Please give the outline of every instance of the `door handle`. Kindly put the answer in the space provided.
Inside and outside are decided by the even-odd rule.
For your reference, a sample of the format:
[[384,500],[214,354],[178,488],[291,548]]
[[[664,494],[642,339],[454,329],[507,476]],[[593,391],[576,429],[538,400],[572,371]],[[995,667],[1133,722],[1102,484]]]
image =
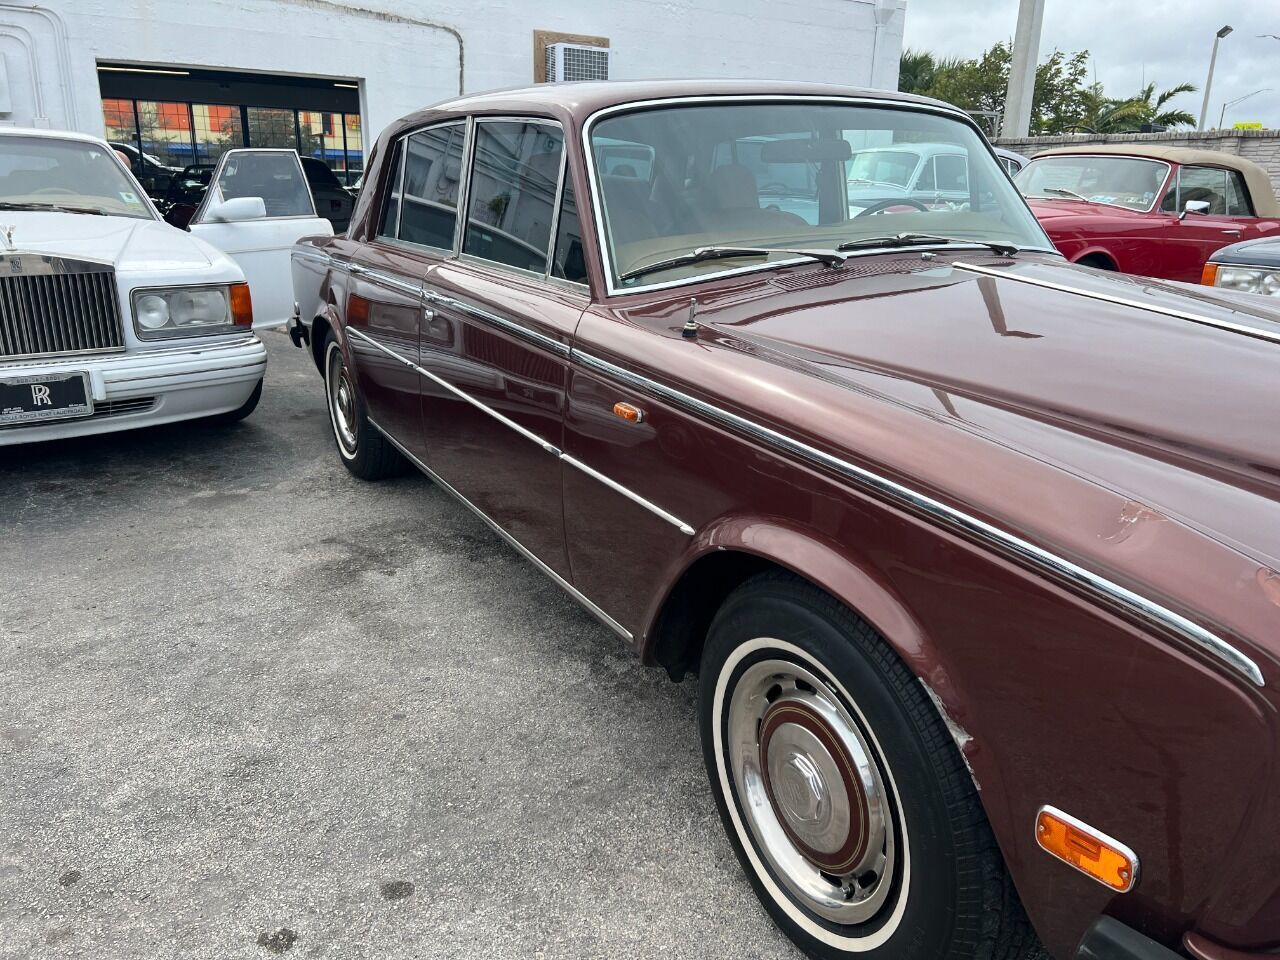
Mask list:
[[1238,229],[1230,228],[1224,228],[1222,231],[1225,235],[1238,237],[1242,235],[1242,230]]
[[436,317],[436,311],[428,307],[423,309],[422,314],[422,318],[424,322],[430,322]]

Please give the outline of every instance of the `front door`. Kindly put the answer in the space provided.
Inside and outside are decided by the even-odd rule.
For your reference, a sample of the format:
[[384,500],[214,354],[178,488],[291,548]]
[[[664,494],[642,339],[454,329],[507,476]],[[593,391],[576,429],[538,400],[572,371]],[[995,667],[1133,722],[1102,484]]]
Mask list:
[[547,120],[477,120],[474,124],[466,205],[466,229],[460,241],[460,257],[435,265],[425,281],[420,363],[428,373],[422,388],[422,417],[430,467],[555,574],[571,580],[564,544],[560,456],[569,350],[575,326],[587,303],[585,288],[557,280],[550,255],[564,162],[564,140],[560,126]]
[[[1217,250],[1232,243],[1265,235],[1258,219],[1254,216],[1244,179],[1238,171],[1206,166],[1184,166],[1179,168],[1175,182],[1171,186],[1161,209],[1182,218],[1170,229],[1170,235],[1176,237],[1179,253],[1173,261],[1169,278],[1194,283],[1199,282],[1204,264]],[[1207,213],[1183,213],[1188,200],[1209,204]]]
[[232,149],[223,154],[200,206],[189,227],[191,233],[227,254],[239,264],[251,289],[255,328],[284,325],[292,315],[294,299],[290,260],[293,244],[302,237],[334,234],[329,221],[316,215],[313,199],[296,152],[291,149]]

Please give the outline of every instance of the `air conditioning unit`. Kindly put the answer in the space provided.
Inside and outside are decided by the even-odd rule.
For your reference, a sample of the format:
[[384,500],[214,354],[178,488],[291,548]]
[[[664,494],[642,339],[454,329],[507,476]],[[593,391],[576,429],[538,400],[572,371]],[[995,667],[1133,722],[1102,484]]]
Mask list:
[[545,77],[548,81],[555,82],[589,80],[609,80],[609,65],[611,50],[605,47],[591,46],[561,42],[547,45],[546,50]]

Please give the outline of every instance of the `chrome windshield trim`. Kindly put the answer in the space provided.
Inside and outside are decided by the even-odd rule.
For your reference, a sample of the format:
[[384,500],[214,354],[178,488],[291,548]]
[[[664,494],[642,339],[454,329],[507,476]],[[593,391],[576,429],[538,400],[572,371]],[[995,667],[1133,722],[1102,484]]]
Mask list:
[[1096,159],[1121,159],[1158,164],[1165,167],[1165,173],[1161,180],[1160,187],[1150,206],[1146,208],[1135,207],[1117,203],[1065,196],[1047,196],[1022,194],[1027,199],[1040,199],[1052,201],[1063,200],[1109,206],[1134,212],[1151,213],[1167,193],[1173,168],[1169,162],[1157,159],[1119,154],[1105,154],[1081,152],[1057,154],[1035,157],[1021,168],[1019,175],[1035,161],[1047,161],[1059,158],[1066,159],[1074,157]]
[[[590,188],[595,230],[601,258],[607,296],[645,292],[807,262],[803,260],[777,261],[655,284],[643,284],[622,288],[615,285],[612,255],[604,222],[602,198],[591,141],[592,130],[598,121],[618,113],[636,112],[676,105],[732,103],[769,103],[786,102],[825,103],[927,113],[954,119],[978,133],[984,145],[987,140],[972,118],[957,108],[942,104],[918,103],[855,95],[758,94],[734,94],[667,97],[616,104],[593,112],[582,125],[583,158]],[[1057,254],[1057,249],[1022,246],[1021,250]],[[859,251],[856,255],[883,255],[884,250]],[[1023,199],[1029,217],[1038,224]],[[931,249],[922,246],[910,248],[914,250]]]
[[435,483],[466,507],[520,554],[560,587],[597,619],[627,642],[632,642],[634,635],[583,594],[440,476],[428,467],[375,421],[369,417],[369,421],[404,456]]
[[1280,325],[1274,332],[1245,324],[1240,324],[1166,306],[1148,303],[1133,298],[1096,292],[1070,285],[1009,272],[1004,270],[979,265],[956,262],[952,264],[953,268],[990,277],[1001,278],[1038,287],[1081,296],[1100,301],[1142,310],[1280,344]]
[[564,452],[553,444],[530,431],[447,381],[357,330],[348,328],[348,334],[369,344],[393,359],[413,369],[448,391],[541,447],[545,451],[596,480],[672,525],[688,536],[693,536],[695,531],[690,525],[634,491]]
[[1070,585],[1074,585],[1108,602],[1112,607],[1150,621],[1217,658],[1259,687],[1265,686],[1263,675],[1255,662],[1231,644],[1187,618],[1039,546],[915,490],[765,426],[616,365],[574,349],[573,358],[589,368],[702,416],[834,473],[916,515],[939,521],[945,526]]
[[511,429],[526,439],[536,444],[549,453],[558,457],[561,453],[559,448],[506,416],[440,377],[380,343],[358,330],[347,328],[349,334],[367,343],[393,359],[409,367],[472,406]]

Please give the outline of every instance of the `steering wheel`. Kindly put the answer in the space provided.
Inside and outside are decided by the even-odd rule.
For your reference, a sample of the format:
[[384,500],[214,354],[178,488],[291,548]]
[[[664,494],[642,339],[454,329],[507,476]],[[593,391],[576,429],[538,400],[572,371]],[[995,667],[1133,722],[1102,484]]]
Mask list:
[[758,193],[787,193],[790,189],[787,184],[776,181],[762,184],[758,189]]
[[888,199],[876,202],[856,214],[855,218],[881,213],[893,207],[904,205],[912,206],[923,212],[929,212],[929,207],[914,199],[904,197]]

